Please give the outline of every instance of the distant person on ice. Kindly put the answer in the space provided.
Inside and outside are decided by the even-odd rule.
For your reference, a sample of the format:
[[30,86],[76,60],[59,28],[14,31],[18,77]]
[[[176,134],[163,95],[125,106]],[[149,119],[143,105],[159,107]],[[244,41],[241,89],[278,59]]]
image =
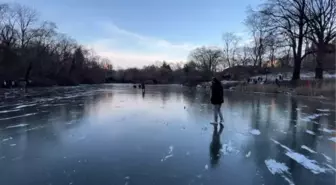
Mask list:
[[143,81],[141,84],[142,91],[144,94],[145,90],[145,83]]
[[221,83],[218,79],[214,77],[212,80],[211,91],[211,103],[213,104],[214,112],[214,120],[213,124],[217,124],[218,122],[218,115],[220,118],[220,123],[222,123],[224,121],[223,116],[221,112],[221,106],[224,101],[223,96],[223,87]]

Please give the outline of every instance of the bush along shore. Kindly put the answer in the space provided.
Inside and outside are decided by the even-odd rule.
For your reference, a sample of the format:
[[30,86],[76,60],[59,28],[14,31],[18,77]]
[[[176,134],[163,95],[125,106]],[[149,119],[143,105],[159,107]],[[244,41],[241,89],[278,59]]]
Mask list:
[[335,99],[335,92],[336,94],[335,88],[336,86],[335,79],[331,79],[329,80],[299,80],[294,82],[292,81],[284,81],[277,83],[279,84],[274,83],[264,84],[254,84],[240,83],[239,85],[233,86],[229,88],[231,90],[244,92],[248,92],[271,93],[281,93],[291,95],[306,96],[324,98],[331,99]]

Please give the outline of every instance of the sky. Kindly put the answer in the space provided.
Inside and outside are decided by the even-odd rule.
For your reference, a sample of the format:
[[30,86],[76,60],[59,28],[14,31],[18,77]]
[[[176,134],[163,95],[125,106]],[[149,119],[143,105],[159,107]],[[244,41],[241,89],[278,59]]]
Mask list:
[[59,32],[64,33],[75,39],[81,44],[95,50],[96,53],[111,60],[112,64],[117,68],[138,67],[155,63],[155,61],[177,62],[186,61],[191,50],[197,47],[204,46],[223,46],[222,35],[225,32],[233,32],[240,36],[245,40],[248,39],[248,33],[246,28],[243,23],[246,16],[246,10],[249,5],[254,7],[260,3],[260,0],[56,0],[12,0],[6,1],[0,0],[0,2],[14,2],[26,5],[37,10],[41,20],[48,20],[56,23]]

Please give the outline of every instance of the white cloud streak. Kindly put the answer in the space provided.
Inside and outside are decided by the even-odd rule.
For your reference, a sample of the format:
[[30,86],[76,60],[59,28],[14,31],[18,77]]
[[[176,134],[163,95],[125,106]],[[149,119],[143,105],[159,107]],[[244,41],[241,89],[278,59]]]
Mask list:
[[154,63],[156,61],[160,61],[164,60],[168,62],[175,62],[186,61],[188,55],[191,50],[197,47],[197,45],[190,44],[186,43],[173,43],[166,40],[150,37],[145,36],[122,29],[115,25],[110,23],[102,23],[104,24],[99,24],[107,35],[97,39],[93,42],[87,44],[87,46],[95,50],[98,55],[109,58],[116,67],[118,66],[123,68],[130,67],[142,67],[142,66]]

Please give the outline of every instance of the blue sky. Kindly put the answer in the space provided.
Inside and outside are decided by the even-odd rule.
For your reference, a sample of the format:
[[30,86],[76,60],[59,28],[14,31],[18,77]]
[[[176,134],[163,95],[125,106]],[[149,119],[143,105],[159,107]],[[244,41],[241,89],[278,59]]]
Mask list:
[[165,60],[171,62],[185,61],[190,50],[201,45],[222,46],[221,36],[225,32],[234,32],[246,39],[247,39],[247,31],[242,22],[246,15],[246,8],[248,5],[255,6],[261,2],[257,0],[149,0],[35,0],[12,0],[6,2],[16,2],[26,5],[35,9],[39,12],[42,20],[48,20],[56,23],[59,31],[65,33],[74,38],[80,43],[93,49],[99,54],[110,58],[115,67],[140,67],[154,62],[160,60]]

